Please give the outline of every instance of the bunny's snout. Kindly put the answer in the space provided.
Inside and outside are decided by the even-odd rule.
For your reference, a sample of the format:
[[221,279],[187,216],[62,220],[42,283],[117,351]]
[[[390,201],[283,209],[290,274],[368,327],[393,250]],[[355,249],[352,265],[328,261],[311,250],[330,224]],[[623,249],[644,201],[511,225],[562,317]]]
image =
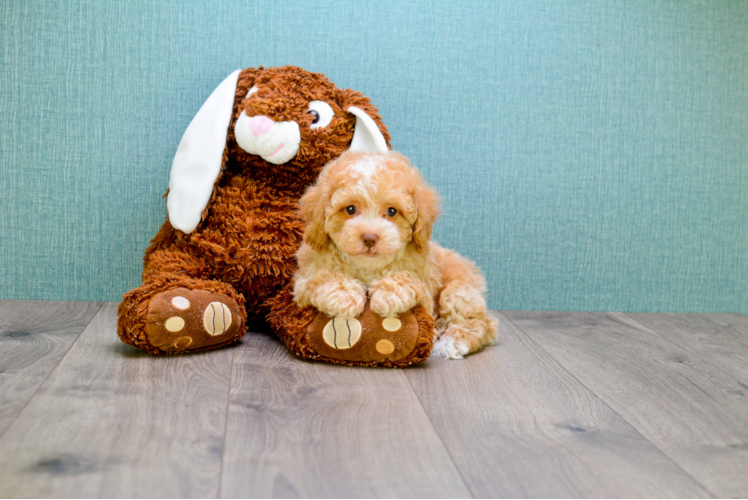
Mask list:
[[262,115],[250,117],[243,111],[237,120],[234,130],[237,143],[247,153],[257,155],[269,162],[277,165],[285,163],[295,157],[300,145],[300,127],[295,121],[285,121],[277,122],[266,116]]
[[250,118],[249,127],[252,133],[255,137],[261,135],[265,133],[271,129],[274,123],[272,120],[267,117],[262,115],[258,115]]

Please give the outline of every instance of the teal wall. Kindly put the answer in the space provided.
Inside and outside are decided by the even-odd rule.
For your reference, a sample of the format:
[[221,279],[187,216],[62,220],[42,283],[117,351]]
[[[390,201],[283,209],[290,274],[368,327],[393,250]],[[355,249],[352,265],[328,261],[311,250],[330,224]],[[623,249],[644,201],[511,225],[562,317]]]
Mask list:
[[235,68],[292,64],[327,74],[337,85],[364,91],[378,106],[392,134],[394,147],[410,157],[445,198],[435,237],[480,263],[490,282],[490,307],[503,309],[748,312],[748,2],[650,1],[407,2],[402,0],[341,2],[215,1],[196,2],[14,1],[0,1],[0,298],[114,300],[139,283],[142,251],[165,217],[164,194],[171,160],[183,130],[214,87]]

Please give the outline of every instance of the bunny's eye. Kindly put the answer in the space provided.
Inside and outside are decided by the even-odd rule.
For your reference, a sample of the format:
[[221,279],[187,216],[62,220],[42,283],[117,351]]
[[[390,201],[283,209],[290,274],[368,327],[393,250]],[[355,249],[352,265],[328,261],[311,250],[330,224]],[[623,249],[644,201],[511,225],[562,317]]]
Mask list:
[[347,206],[345,210],[348,215],[354,215],[357,211],[356,207],[353,205]]
[[309,129],[315,129],[328,126],[331,122],[334,116],[334,112],[330,105],[323,101],[311,101],[309,105],[308,113],[314,117]]

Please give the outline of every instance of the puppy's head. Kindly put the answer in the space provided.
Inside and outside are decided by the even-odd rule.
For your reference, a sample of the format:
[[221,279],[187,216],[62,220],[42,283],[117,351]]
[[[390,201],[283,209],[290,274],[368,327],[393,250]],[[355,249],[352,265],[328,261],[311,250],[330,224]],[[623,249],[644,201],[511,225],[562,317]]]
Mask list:
[[334,245],[360,267],[374,269],[382,267],[408,251],[421,253],[427,246],[438,210],[438,197],[434,190],[427,186],[416,169],[412,167],[407,159],[398,153],[373,153],[347,152],[323,169],[316,184],[309,189],[301,200],[301,213],[306,223],[305,242],[320,252],[330,245]]

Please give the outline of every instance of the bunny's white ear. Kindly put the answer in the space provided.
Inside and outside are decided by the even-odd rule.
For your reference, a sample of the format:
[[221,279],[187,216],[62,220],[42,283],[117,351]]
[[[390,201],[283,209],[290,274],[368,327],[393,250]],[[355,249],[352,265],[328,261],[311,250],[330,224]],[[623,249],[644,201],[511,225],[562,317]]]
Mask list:
[[382,152],[387,153],[388,149],[386,141],[375,121],[365,112],[359,108],[351,105],[346,111],[356,116],[356,120],[353,138],[349,149],[353,151]]
[[202,213],[209,201],[212,194],[214,184],[221,170],[223,153],[225,147],[228,129],[230,123],[238,78],[240,69],[227,77],[213,92],[202,106],[185,131],[180,142],[172,164],[167,202],[168,215],[171,225],[175,228],[188,233],[194,230],[200,222]]

